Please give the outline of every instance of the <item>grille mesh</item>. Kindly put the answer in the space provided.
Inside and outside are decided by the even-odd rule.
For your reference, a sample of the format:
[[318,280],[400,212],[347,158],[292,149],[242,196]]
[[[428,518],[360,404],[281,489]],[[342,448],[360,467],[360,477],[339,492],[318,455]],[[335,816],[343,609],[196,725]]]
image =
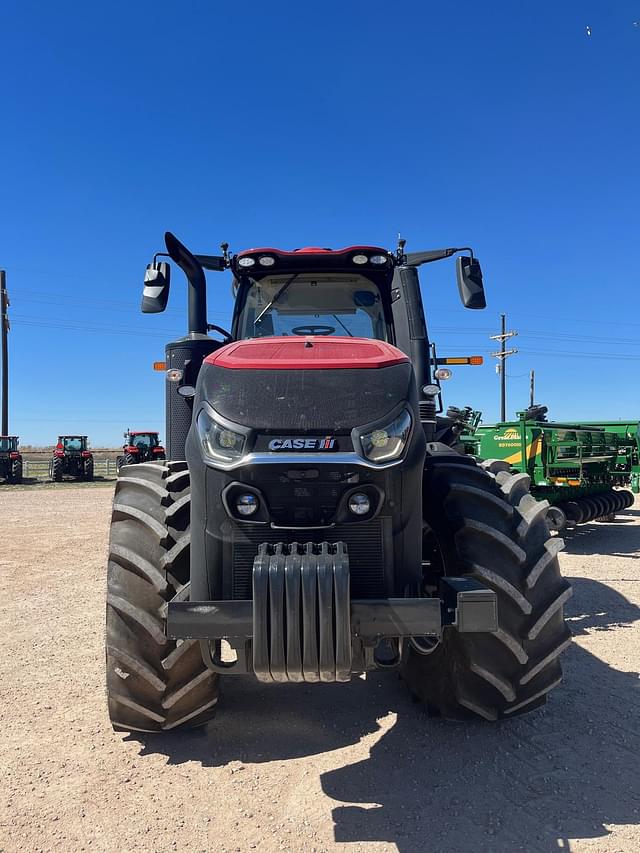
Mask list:
[[348,525],[337,525],[331,529],[314,531],[282,531],[249,527],[235,527],[232,541],[233,555],[233,599],[250,599],[252,595],[252,576],[253,562],[261,542],[270,544],[299,542],[344,541],[348,550],[351,586],[351,597],[356,598],[377,598],[386,596],[384,556],[384,521],[381,516],[371,521]]

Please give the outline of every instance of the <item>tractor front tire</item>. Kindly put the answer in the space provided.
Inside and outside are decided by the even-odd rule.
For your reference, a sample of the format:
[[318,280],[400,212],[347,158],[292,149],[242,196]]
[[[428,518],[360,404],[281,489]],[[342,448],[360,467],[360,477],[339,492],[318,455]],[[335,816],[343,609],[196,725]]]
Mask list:
[[93,481],[94,477],[94,464],[93,459],[89,459],[84,463],[83,470],[83,479],[86,481]]
[[16,460],[12,462],[10,474],[8,478],[9,482],[15,484],[21,484],[23,479],[23,466],[21,461]]
[[546,523],[547,501],[537,502],[529,493],[530,478],[524,474],[513,474],[501,463],[475,465],[463,460],[436,463],[425,472],[423,495],[425,527],[425,558],[432,560],[448,576],[470,576],[496,592],[498,607],[498,630],[493,633],[463,633],[445,627],[441,643],[428,645],[415,640],[404,649],[402,674],[415,698],[422,700],[431,714],[448,719],[483,719],[492,721],[528,712],[545,703],[548,693],[561,682],[560,654],[571,643],[571,634],[563,619],[563,605],[572,593],[569,583],[561,577],[557,555],[564,545],[561,539],[551,536]]
[[61,482],[63,478],[63,459],[59,457],[55,457],[51,460],[50,467],[50,479],[55,482]]
[[177,595],[188,597],[190,562],[190,481],[186,462],[170,462],[163,465],[146,463],[122,467],[116,486],[112,515],[107,583],[106,656],[108,705],[111,722],[115,730],[152,732],[201,726],[213,718],[218,697],[218,676],[204,665],[198,642],[192,640],[176,641],[168,639],[165,633],[166,604]]

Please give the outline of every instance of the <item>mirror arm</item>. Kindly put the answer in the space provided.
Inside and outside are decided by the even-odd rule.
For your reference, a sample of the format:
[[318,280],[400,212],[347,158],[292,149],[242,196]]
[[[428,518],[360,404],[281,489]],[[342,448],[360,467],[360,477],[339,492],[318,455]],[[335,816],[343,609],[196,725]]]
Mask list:
[[205,255],[198,254],[194,256],[204,269],[211,271],[225,271],[230,265],[227,259],[223,256]]
[[469,247],[460,247],[456,248],[452,247],[451,248],[432,250],[423,252],[409,253],[405,255],[406,261],[406,265],[416,267],[426,263],[437,261],[448,258],[459,252],[468,251],[473,261],[473,250]]

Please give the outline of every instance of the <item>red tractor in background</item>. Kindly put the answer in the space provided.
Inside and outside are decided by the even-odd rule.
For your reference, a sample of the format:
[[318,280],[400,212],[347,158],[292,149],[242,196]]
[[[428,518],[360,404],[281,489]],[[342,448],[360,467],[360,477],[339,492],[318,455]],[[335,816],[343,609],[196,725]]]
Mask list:
[[18,444],[19,440],[17,436],[0,436],[0,479],[4,479],[9,483],[13,484],[22,482],[22,474],[23,468],[22,457],[18,449]]
[[54,449],[49,471],[51,480],[60,483],[65,475],[73,477],[78,480],[92,481],[94,474],[94,462],[92,453],[88,448],[88,441],[87,436],[75,435],[64,435],[58,437],[57,443]]
[[117,457],[116,463],[118,472],[124,466],[140,463],[166,459],[165,448],[159,443],[159,433],[155,431],[132,431],[128,429],[124,434],[125,442],[123,446],[124,454]]

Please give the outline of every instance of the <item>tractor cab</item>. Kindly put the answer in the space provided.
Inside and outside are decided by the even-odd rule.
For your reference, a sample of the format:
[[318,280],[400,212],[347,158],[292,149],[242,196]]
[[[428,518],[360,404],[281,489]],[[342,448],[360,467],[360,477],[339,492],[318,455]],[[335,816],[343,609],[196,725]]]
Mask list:
[[119,472],[122,466],[165,459],[165,450],[159,441],[159,433],[155,431],[133,431],[129,429],[124,433],[125,443],[123,447],[123,453],[116,458],[116,467]]
[[373,338],[385,341],[394,341],[391,303],[391,286],[393,275],[392,259],[386,250],[373,247],[353,247],[336,251],[312,248],[288,252],[271,249],[259,249],[241,253],[234,261],[234,289],[236,293],[236,306],[232,327],[232,336],[237,339],[271,336],[328,336]]
[[18,449],[19,441],[18,436],[0,436],[0,479],[3,479],[10,483],[21,483],[23,464],[22,457]]
[[87,436],[71,435],[64,436],[59,436],[56,447],[57,450],[61,450],[65,453],[73,454],[87,451]]
[[127,439],[127,445],[137,450],[151,450],[160,447],[158,432],[129,432],[125,434],[125,439]]
[[7,454],[14,453],[18,451],[18,446],[19,440],[18,436],[0,436],[0,454]]

